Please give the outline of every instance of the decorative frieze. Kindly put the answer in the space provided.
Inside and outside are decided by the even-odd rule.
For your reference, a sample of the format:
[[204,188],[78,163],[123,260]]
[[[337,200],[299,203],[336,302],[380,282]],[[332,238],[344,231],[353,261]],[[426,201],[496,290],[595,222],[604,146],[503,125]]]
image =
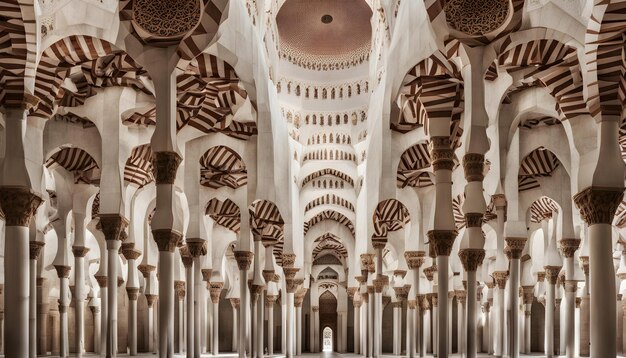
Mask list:
[[583,190],[574,196],[574,201],[579,209],[582,218],[588,225],[601,224],[611,224],[615,213],[624,196],[624,188],[612,188],[592,186]]
[[0,189],[0,207],[5,220],[5,226],[19,226],[26,227],[30,226],[31,219],[43,200],[41,196],[29,188],[24,186],[2,186]]

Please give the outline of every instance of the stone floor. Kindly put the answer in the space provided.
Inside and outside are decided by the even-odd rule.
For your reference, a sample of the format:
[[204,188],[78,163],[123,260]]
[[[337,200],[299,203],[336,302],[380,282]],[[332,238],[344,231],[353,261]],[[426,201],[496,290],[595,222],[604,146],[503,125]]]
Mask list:
[[[304,353],[301,357],[338,358],[354,358],[361,357],[363,356],[355,355],[350,353],[344,354],[333,352],[325,352],[320,354]],[[157,357],[157,355],[155,354],[140,353],[137,358]],[[231,353],[229,354],[220,354],[217,358],[233,358],[238,356]],[[521,357],[529,357],[540,358],[545,356],[540,354],[526,355],[522,354]],[[405,356],[382,355],[381,358],[394,358],[403,357]],[[100,357],[100,355],[90,353],[82,355],[85,357]],[[492,358],[494,357],[486,354],[478,354],[478,358]],[[174,358],[186,358],[186,354],[175,354]],[[456,354],[451,354],[449,358],[460,358],[463,356]],[[210,354],[203,354],[201,358],[217,357]],[[128,354],[118,354],[118,357],[128,357]],[[275,355],[276,358],[285,358],[281,355]],[[59,356],[45,356],[50,358],[54,358]],[[432,357],[431,354],[425,357]],[[75,356],[70,354],[70,358]],[[626,356],[617,356],[621,358]],[[4,357],[2,354],[0,357]]]

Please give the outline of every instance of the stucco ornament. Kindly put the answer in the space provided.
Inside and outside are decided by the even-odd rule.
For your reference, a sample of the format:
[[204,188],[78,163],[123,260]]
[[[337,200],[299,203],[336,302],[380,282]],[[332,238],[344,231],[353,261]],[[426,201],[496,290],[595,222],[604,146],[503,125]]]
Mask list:
[[134,21],[135,28],[140,34],[142,30],[153,37],[168,38],[181,38],[195,27],[200,20],[201,9],[199,0],[134,0],[132,16]]
[[444,8],[446,16],[446,20],[450,26],[456,30],[471,36],[479,36],[488,34],[495,31],[506,23],[510,10],[510,2],[506,0],[477,1],[475,0],[448,0]]

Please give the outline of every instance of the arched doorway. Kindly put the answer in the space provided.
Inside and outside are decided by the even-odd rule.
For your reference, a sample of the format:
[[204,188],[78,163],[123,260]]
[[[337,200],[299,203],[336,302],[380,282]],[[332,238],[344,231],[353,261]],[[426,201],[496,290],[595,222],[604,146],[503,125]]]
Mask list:
[[322,334],[323,352],[332,352],[333,350],[333,330],[329,327],[327,326],[323,328]]
[[321,294],[319,298],[319,319],[320,335],[319,347],[323,347],[323,350],[326,351],[326,332],[327,328],[330,332],[331,351],[337,347],[337,338],[335,332],[337,332],[337,299],[334,294],[327,290]]

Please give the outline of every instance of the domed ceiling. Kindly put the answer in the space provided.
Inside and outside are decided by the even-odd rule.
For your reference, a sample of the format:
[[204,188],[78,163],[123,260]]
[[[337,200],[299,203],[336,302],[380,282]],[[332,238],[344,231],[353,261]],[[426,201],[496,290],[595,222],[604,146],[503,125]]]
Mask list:
[[363,0],[287,0],[278,13],[276,18],[281,44],[280,53],[281,57],[299,66],[315,70],[324,70],[341,69],[361,64],[368,59],[371,43],[371,27],[370,20],[372,12],[368,4]]

